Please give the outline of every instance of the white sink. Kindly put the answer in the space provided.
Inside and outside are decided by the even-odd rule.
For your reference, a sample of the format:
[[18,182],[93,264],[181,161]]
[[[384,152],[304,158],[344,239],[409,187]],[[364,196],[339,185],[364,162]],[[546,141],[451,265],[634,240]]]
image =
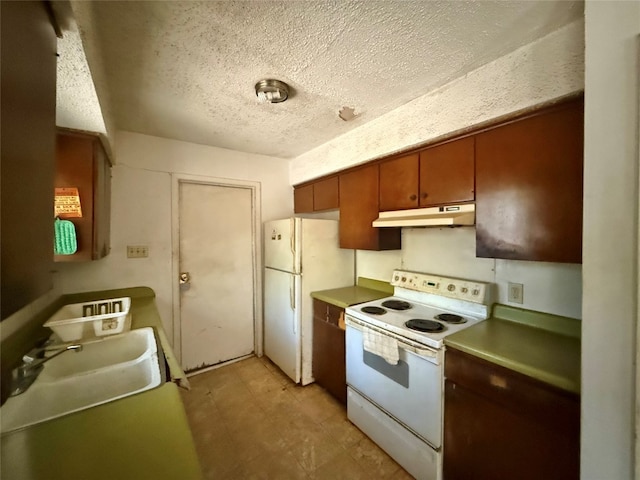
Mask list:
[[44,369],[37,380],[54,380],[74,375],[78,375],[105,367],[136,360],[144,355],[156,353],[157,349],[152,329],[149,327],[135,330],[120,334],[88,341],[77,341],[83,345],[82,351],[65,353],[44,364]]
[[161,376],[156,343],[152,328],[145,328],[84,343],[81,352],[66,352],[44,363],[42,372],[26,392],[8,399],[0,409],[0,430],[3,434],[21,428],[112,401],[156,387],[161,383]]

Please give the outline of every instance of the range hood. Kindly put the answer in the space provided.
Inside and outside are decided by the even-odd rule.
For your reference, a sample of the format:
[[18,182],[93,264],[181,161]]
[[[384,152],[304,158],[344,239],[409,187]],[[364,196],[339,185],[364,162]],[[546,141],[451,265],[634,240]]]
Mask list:
[[373,227],[419,227],[442,226],[453,226],[474,225],[475,221],[475,204],[465,204],[435,207],[394,211],[380,212],[378,218],[372,224]]

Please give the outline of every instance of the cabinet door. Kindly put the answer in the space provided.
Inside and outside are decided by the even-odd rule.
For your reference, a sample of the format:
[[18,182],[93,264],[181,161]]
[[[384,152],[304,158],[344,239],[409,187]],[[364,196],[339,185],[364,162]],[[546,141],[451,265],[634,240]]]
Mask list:
[[577,480],[579,476],[580,402],[578,395],[566,392],[514,371],[449,347],[446,352],[445,371],[444,457],[444,477],[448,480],[501,479],[537,479]]
[[388,250],[400,248],[400,228],[372,228],[372,223],[379,215],[378,198],[378,190],[379,174],[378,165],[374,164],[341,175],[339,182],[340,208],[340,248],[368,250]]
[[110,223],[111,189],[111,166],[109,161],[100,141],[96,138],[94,145],[94,166],[95,176],[94,203],[96,207],[94,211],[94,244],[93,259],[97,259],[102,258],[110,252]]
[[1,140],[1,241],[1,318],[4,319],[52,289],[53,251],[53,188],[55,140],[56,82],[56,36],[50,21],[45,2],[0,2],[1,36]]
[[583,112],[582,101],[575,102],[478,134],[476,140],[476,255],[481,257],[558,262],[580,263],[582,255]]
[[78,251],[72,255],[55,255],[55,261],[88,261],[93,258],[95,251],[93,232],[94,204],[95,195],[94,186],[94,153],[93,138],[73,134],[59,133],[57,137],[55,187],[74,187],[78,189],[82,213],[82,218],[68,218],[75,226]]
[[526,480],[577,480],[579,476],[579,438],[574,438],[550,428],[541,423],[522,415],[446,379],[445,386],[445,404],[443,456],[443,476],[448,480],[482,480],[486,479],[507,480],[513,479]]
[[473,201],[475,197],[474,187],[475,179],[475,170],[474,137],[469,137],[436,146],[420,152],[420,192],[419,205],[423,207]]
[[389,211],[416,208],[418,205],[418,188],[419,178],[418,171],[419,165],[418,154],[410,155],[386,161],[380,164],[380,211]]
[[294,213],[309,213],[313,212],[313,183],[308,185],[294,188]]
[[314,299],[313,358],[313,374],[316,382],[344,404],[346,404],[346,368],[345,331],[338,327],[338,320],[340,313],[344,314],[344,309]]
[[339,206],[339,178],[337,176],[318,181],[313,184],[313,211],[319,211],[337,209]]
[[102,258],[110,252],[110,191],[111,177],[109,160],[97,135],[61,129],[57,135],[55,187],[77,187],[80,198],[82,217],[69,219],[75,225],[78,250],[74,255],[55,255],[55,261],[88,261]]

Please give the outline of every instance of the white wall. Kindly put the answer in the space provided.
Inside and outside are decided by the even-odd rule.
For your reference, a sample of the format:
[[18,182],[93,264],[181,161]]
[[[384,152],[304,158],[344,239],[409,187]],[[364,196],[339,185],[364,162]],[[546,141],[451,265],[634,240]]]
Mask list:
[[[112,171],[111,254],[98,261],[74,264],[57,264],[61,288],[64,293],[145,285],[156,291],[158,307],[168,336],[172,335],[172,276],[171,209],[172,173],[178,173],[228,179],[260,182],[262,221],[290,216],[293,208],[293,195],[288,179],[288,162],[281,159],[227,150],[127,132],[119,132],[116,138],[116,153],[118,160]],[[149,245],[149,258],[126,259],[126,245]]]
[[[479,258],[475,257],[475,230],[472,226],[459,228],[402,228],[402,251],[376,252],[357,251],[357,275],[386,281],[390,281],[392,269],[401,268],[408,270],[495,283],[494,300],[500,303],[580,319],[581,315],[581,266],[574,264],[561,264],[537,262],[514,261]],[[507,302],[507,282],[521,283],[524,287],[524,304]]]
[[636,341],[638,294],[638,130],[640,2],[586,2],[585,141],[583,263],[582,393],[581,472],[582,479],[632,479],[634,471],[634,413]]

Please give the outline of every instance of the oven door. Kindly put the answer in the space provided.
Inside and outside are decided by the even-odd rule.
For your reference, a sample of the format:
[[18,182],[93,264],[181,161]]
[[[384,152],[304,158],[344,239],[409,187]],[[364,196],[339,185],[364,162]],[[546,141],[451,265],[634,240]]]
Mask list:
[[[441,445],[443,405],[443,372],[442,351],[433,349],[366,324],[347,315],[346,342],[346,366],[347,384],[423,439],[435,449],[439,449]],[[392,337],[397,341],[399,349],[399,360],[397,365],[391,365],[383,358],[364,349],[363,331],[368,328]]]

